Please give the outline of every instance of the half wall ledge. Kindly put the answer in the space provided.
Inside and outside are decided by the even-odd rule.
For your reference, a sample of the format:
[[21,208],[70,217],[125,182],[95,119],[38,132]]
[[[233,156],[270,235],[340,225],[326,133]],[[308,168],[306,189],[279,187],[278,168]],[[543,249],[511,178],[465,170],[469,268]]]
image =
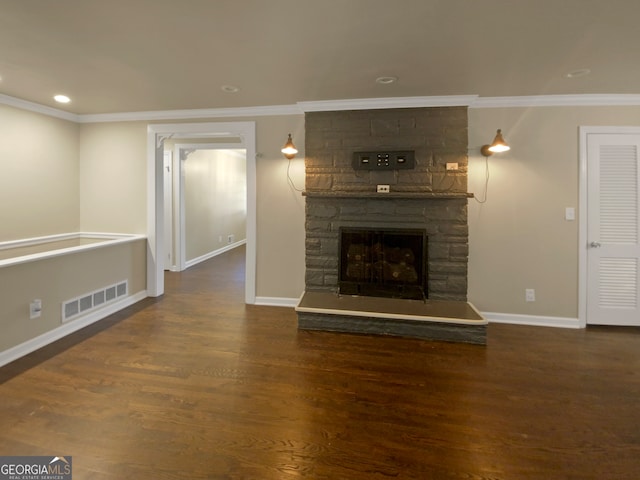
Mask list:
[[331,292],[307,291],[302,296],[296,308],[299,329],[396,336],[486,345],[486,330],[488,322],[471,303],[460,301],[428,300],[424,301],[375,297],[342,295]]

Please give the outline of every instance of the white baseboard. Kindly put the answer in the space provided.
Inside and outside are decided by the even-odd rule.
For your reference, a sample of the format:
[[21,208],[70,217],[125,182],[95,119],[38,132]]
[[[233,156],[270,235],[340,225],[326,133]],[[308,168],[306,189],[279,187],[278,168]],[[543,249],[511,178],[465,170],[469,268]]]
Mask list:
[[221,248],[191,260],[185,262],[185,268],[188,268],[202,262],[231,250],[239,246],[243,245],[247,243],[246,239],[227,245]]
[[299,298],[270,297],[256,297],[255,305],[266,306],[271,306],[286,307],[295,308],[299,302]]
[[20,358],[83,328],[105,318],[110,315],[138,302],[148,296],[147,291],[145,290],[110,304],[101,309],[92,312],[80,318],[73,320],[47,332],[0,353],[0,367]]
[[507,314],[491,312],[482,312],[482,315],[491,323],[500,323],[520,325],[543,326],[547,327],[570,328],[580,329],[580,323],[578,318],[541,316],[514,314]]

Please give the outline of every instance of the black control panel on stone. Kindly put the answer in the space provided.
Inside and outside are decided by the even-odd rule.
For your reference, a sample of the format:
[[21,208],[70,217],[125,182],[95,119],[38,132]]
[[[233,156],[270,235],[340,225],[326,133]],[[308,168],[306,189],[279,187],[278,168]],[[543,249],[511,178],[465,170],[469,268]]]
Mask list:
[[415,151],[371,151],[369,152],[354,152],[352,163],[354,169],[365,170],[387,170],[410,169],[415,167]]

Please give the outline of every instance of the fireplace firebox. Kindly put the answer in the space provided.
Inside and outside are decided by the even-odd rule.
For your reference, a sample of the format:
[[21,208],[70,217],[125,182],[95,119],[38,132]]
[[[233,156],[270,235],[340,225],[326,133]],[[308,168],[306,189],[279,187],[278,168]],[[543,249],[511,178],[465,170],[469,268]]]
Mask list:
[[423,300],[428,297],[427,278],[427,236],[425,230],[415,229],[373,229],[341,227],[340,232],[339,293],[344,294]]

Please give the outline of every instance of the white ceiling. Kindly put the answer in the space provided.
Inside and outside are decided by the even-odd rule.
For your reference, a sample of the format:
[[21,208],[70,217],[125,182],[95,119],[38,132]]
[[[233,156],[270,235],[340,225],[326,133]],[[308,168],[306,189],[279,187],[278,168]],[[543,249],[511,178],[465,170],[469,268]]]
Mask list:
[[[640,0],[141,0],[0,0],[0,94],[54,107],[77,114],[289,105],[304,101],[417,96],[478,95],[485,97],[567,94],[640,94]],[[68,94],[73,102],[61,107],[51,99],[56,93]],[[585,68],[592,69],[588,76],[566,79],[566,73]],[[398,82],[388,85],[375,84],[376,77],[397,76]],[[223,93],[222,85],[238,86],[239,93]]]

